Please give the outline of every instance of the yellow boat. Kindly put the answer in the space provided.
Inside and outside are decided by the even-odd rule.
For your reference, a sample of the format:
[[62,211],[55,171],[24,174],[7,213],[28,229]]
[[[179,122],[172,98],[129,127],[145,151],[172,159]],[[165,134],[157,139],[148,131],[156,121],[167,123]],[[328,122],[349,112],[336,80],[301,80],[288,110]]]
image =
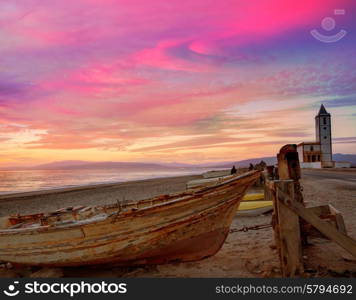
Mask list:
[[264,194],[262,193],[250,193],[252,194],[247,194],[243,197],[242,201],[255,201],[260,200],[258,201],[264,200]]
[[262,193],[257,193],[253,194],[248,194],[244,196],[238,208],[238,210],[236,214],[238,216],[257,216],[272,210],[272,201],[265,201],[264,198],[264,194]]

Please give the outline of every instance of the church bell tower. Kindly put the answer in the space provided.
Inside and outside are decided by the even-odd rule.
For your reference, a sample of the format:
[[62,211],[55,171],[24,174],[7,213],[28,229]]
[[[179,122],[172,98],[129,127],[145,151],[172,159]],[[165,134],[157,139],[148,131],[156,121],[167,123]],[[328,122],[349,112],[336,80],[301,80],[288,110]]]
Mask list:
[[318,114],[315,118],[316,130],[316,142],[320,143],[321,157],[321,166],[325,168],[326,167],[333,167],[332,152],[331,126],[331,115],[326,110],[322,103]]

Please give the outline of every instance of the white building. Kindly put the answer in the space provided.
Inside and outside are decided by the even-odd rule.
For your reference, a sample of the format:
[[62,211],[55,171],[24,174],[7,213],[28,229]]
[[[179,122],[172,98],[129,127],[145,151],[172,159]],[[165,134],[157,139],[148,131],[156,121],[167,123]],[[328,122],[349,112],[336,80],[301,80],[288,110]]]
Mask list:
[[[325,168],[340,167],[338,163],[333,162],[332,157],[332,147],[331,124],[331,117],[330,113],[328,113],[323,105],[321,105],[319,112],[315,119],[316,142],[303,142],[297,145],[297,148],[300,164],[302,168]],[[342,167],[346,167],[348,166],[347,162],[343,162]]]

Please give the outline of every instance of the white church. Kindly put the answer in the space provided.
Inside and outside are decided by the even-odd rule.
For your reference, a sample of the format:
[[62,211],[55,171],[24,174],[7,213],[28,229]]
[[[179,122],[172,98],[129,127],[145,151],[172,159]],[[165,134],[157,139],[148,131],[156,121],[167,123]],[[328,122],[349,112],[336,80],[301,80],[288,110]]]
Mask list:
[[319,113],[315,118],[316,142],[303,142],[297,145],[297,148],[300,164],[302,168],[348,168],[351,164],[348,162],[334,162],[332,158],[332,147],[331,124],[331,115],[326,110],[323,103],[320,108]]

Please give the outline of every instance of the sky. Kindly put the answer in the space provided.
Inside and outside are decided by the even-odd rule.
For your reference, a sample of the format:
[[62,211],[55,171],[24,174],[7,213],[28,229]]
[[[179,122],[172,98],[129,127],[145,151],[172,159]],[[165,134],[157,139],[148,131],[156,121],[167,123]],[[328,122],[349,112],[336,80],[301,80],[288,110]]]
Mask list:
[[[74,1],[52,0],[0,0],[0,166],[24,166],[63,160],[176,162],[195,163],[236,160],[275,155],[283,144],[315,140],[314,118],[322,102],[332,117],[333,153],[356,153],[356,0],[321,0],[299,1],[273,0],[248,1],[240,0],[78,0]],[[336,42],[325,43],[310,35],[313,28],[326,37],[337,36],[343,29],[347,34]],[[343,14],[336,13],[334,9],[343,10]]]

